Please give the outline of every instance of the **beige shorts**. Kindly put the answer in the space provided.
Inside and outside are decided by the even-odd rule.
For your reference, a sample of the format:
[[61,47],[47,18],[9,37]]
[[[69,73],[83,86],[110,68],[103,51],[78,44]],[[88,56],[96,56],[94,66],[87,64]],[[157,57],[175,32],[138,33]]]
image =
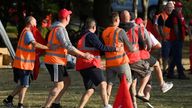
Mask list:
[[120,80],[121,79],[123,74],[125,74],[128,82],[131,83],[132,83],[132,76],[129,64],[128,63],[115,67],[107,67],[106,69],[106,73],[107,83],[110,84],[114,84],[116,81],[117,76]]

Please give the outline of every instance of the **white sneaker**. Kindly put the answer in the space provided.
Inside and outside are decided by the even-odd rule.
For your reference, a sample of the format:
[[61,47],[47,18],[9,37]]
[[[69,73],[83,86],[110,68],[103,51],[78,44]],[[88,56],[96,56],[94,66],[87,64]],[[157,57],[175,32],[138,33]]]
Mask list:
[[164,94],[165,93],[170,90],[173,86],[173,83],[171,82],[166,82],[161,86],[161,90]]
[[149,108],[154,108],[149,102],[145,102],[146,107]]
[[106,104],[104,108],[114,108],[109,104],[107,106]]

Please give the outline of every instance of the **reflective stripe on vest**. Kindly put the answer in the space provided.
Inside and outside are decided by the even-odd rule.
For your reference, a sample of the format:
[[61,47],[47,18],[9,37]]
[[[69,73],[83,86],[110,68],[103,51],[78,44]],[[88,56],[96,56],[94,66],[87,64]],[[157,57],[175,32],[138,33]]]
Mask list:
[[[51,49],[46,50],[46,54],[44,60],[45,63],[54,64],[66,65],[67,61],[66,57],[67,53],[67,50],[63,47],[62,46],[58,39],[57,38],[57,32],[60,27],[56,27],[52,29],[49,35],[48,39],[48,43],[47,46]],[[63,29],[62,27],[61,29]]]
[[17,50],[16,51],[16,55],[14,59],[13,66],[13,67],[25,70],[33,70],[34,66],[35,58],[35,48],[31,45],[33,44],[26,45],[25,42],[25,38],[27,30],[24,29],[21,34],[20,37],[19,41],[18,42]]
[[129,30],[127,32],[127,36],[129,40],[132,44],[132,45],[134,48],[134,52],[131,52],[127,49],[129,48],[125,48],[126,53],[130,61],[129,63],[132,64],[141,60],[140,55],[139,46],[138,42],[139,38],[139,35],[143,35],[141,33],[141,31],[138,26],[135,26],[133,27]]
[[[124,44],[121,42],[119,42],[119,33],[121,30],[120,28],[110,27],[106,28],[103,32],[103,36],[102,37],[104,41],[105,45],[114,47],[118,47]],[[120,51],[118,52],[105,52],[106,62],[106,67],[108,67],[119,66],[123,64],[128,63],[128,57],[126,55],[125,51]]]
[[84,69],[86,69],[92,67],[100,68],[101,66],[100,51],[94,47],[92,47],[86,46],[86,42],[85,39],[86,41],[86,36],[91,33],[89,32],[87,33],[81,37],[81,38],[78,42],[77,47],[80,51],[85,52],[83,53],[87,52],[93,55],[94,55],[95,58],[91,59],[92,60],[88,60],[86,59],[81,57],[77,57],[76,64],[76,70],[78,71]]

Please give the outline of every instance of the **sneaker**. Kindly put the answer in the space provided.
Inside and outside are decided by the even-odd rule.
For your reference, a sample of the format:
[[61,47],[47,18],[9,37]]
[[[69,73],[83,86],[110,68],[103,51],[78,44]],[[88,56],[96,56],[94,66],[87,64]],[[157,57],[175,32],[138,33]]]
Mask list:
[[149,108],[154,108],[149,102],[145,102],[146,107]]
[[104,108],[114,108],[109,104],[107,106],[106,104]]
[[173,83],[171,82],[166,82],[161,86],[161,90],[164,94],[165,93],[170,90],[173,86]]
[[4,99],[3,102],[4,105],[10,108],[14,107],[13,106],[13,102],[11,101],[6,100],[8,99]]

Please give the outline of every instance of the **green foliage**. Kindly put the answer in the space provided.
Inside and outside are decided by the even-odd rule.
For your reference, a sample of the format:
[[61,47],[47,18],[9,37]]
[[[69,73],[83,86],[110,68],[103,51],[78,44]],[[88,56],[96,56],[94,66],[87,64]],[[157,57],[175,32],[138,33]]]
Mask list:
[[53,1],[51,0],[52,1],[48,0],[44,0],[44,10],[49,13],[53,13],[54,14],[58,12],[59,8],[58,4],[55,3],[54,0]]
[[192,18],[192,1],[182,0],[183,5],[183,9],[184,15],[186,19]]

